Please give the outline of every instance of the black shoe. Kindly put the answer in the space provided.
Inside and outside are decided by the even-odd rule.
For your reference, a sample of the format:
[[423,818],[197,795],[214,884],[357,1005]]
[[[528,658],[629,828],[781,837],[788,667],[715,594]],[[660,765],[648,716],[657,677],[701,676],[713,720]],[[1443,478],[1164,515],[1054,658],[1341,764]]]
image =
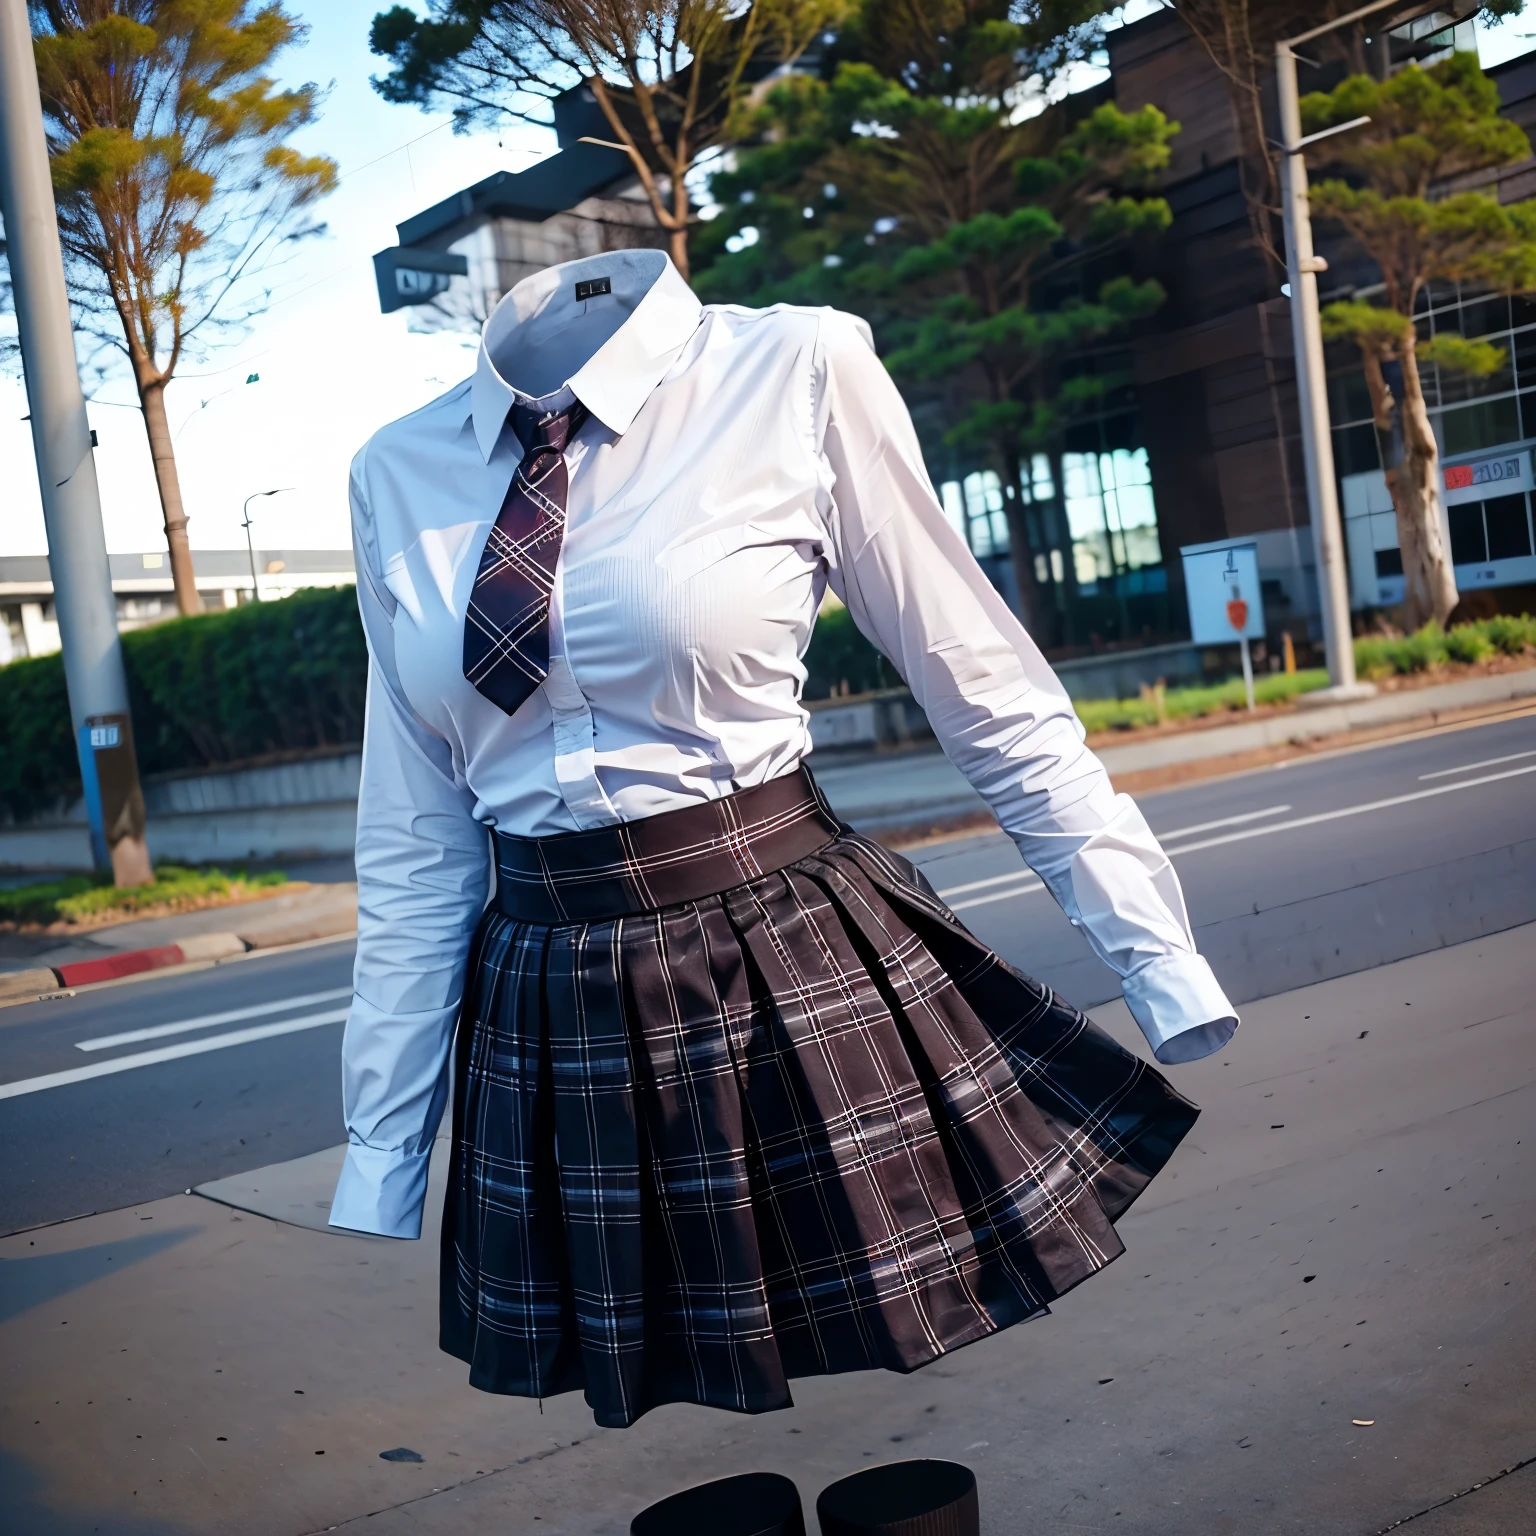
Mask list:
[[687,1489],[655,1503],[632,1519],[630,1536],[805,1536],[802,1505],[795,1483],[779,1474],[757,1472],[730,1477]]
[[827,1487],[816,1501],[822,1536],[980,1536],[979,1509],[975,1476],[968,1467],[947,1460],[917,1459],[867,1468]]

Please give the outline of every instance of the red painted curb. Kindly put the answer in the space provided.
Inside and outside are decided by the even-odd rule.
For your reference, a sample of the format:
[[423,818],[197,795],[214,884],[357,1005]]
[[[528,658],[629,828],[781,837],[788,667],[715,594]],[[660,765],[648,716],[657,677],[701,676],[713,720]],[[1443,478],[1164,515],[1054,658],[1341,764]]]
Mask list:
[[186,959],[179,945],[164,946],[123,952],[100,959],[72,963],[52,968],[62,987],[86,985],[165,967],[179,965]]

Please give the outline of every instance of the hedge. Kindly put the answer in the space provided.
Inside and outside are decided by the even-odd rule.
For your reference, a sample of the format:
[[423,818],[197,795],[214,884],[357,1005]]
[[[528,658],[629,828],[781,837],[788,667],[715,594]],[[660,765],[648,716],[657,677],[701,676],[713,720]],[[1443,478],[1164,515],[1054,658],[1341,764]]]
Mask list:
[[[306,590],[286,599],[175,620],[122,635],[141,773],[148,774],[231,764],[316,747],[353,745],[361,741],[366,680],[366,650],[353,587]],[[61,656],[56,654],[0,667],[0,713],[6,732],[0,756],[0,814],[23,820],[73,802],[81,793]],[[834,690],[860,692],[898,684],[897,673],[855,628],[846,609],[837,608],[820,618],[808,656],[807,698],[828,697]]]
[[[122,635],[140,769],[144,774],[213,766],[313,748],[354,744],[361,740],[366,680],[366,651],[353,587],[306,590],[286,599],[176,620]],[[19,820],[55,809],[79,797],[80,785],[61,656],[56,654],[0,667],[0,719],[5,721],[4,749],[0,753],[0,811]]]
[[[177,620],[124,634],[123,643],[141,771],[146,774],[212,767],[316,748],[355,745],[362,739],[367,654],[352,587],[306,590],[287,599]],[[81,793],[61,659],[57,654],[0,667],[0,813],[21,820],[71,803]],[[1442,631],[1434,624],[1404,638],[1364,637],[1355,641],[1357,667],[1364,677],[1426,670],[1450,661],[1475,662],[1496,652],[1514,656],[1536,648],[1536,619],[1506,615]],[[895,686],[900,680],[892,665],[858,632],[847,609],[838,606],[821,615],[806,656],[808,700]],[[1093,701],[1079,708],[1089,729],[1121,728],[1240,706],[1241,684],[1234,682],[1219,687],[1170,691],[1163,700]],[[1258,679],[1259,697],[1269,703],[1325,682],[1324,675],[1279,676]]]

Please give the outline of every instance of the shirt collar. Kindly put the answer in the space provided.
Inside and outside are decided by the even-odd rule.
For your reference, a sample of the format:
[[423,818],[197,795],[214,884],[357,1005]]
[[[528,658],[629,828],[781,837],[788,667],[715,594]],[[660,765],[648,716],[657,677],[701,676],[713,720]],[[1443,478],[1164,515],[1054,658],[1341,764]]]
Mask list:
[[484,325],[469,397],[469,412],[482,457],[488,462],[514,401],[529,399],[504,378],[492,361],[492,353],[503,355],[517,329],[550,309],[557,324],[560,309],[580,313],[573,295],[577,281],[608,277],[616,298],[640,298],[620,328],[564,383],[593,415],[617,435],[625,432],[700,322],[701,304],[664,251],[631,248],[557,265],[522,280],[500,300]]

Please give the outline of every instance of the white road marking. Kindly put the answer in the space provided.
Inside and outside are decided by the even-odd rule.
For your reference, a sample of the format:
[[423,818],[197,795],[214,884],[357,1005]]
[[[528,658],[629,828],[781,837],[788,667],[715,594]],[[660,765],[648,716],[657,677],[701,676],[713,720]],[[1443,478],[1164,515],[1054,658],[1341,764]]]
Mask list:
[[1466,764],[1418,776],[1421,782],[1531,757],[1536,756],[1536,751],[1525,751]]
[[[1529,774],[1536,773],[1536,764],[1525,767],[1375,801],[1368,802],[1258,827],[1252,827],[1167,850],[1171,858],[1211,848],[1354,816]],[[1040,881],[1034,881],[951,905],[956,912],[1030,893],[1044,887]],[[1006,875],[993,882],[978,882],[970,888],[1014,878]],[[1164,834],[1169,838],[1178,834]]]
[[199,1029],[351,997],[353,988],[347,987],[299,996],[162,1025],[143,1028],[77,1042],[76,1048],[87,1052],[112,1048],[194,1031]]
[[937,894],[944,899],[954,895],[958,895],[1030,877],[1030,872],[1026,869],[1017,869],[1005,874],[939,890]]
[[1337,809],[1203,840],[1173,850],[1173,855],[1178,856],[1214,847],[1363,814],[1536,772],[1536,765],[1501,773]]
[[[1015,870],[1003,875],[979,880],[940,890],[938,894],[943,899],[1008,884],[1009,889],[952,905],[951,910],[958,911],[1042,889],[1044,884],[1027,870]],[[1281,805],[1262,810],[1238,815],[1159,834],[1160,842],[1244,823],[1284,813],[1291,809],[1291,805]]]
[[0,1100],[12,1098],[130,1070],[345,1021],[349,1010],[341,1009],[259,1026],[154,1049],[23,1080],[0,1084]]
[[1044,889],[1044,883],[1035,877],[1027,877],[1026,882],[1015,887],[951,904],[951,911],[956,912]]
[[1243,824],[1288,812],[1293,808],[1288,803],[1262,810],[1229,817],[1180,829],[1157,833],[1158,840],[1163,843],[1183,837]]

